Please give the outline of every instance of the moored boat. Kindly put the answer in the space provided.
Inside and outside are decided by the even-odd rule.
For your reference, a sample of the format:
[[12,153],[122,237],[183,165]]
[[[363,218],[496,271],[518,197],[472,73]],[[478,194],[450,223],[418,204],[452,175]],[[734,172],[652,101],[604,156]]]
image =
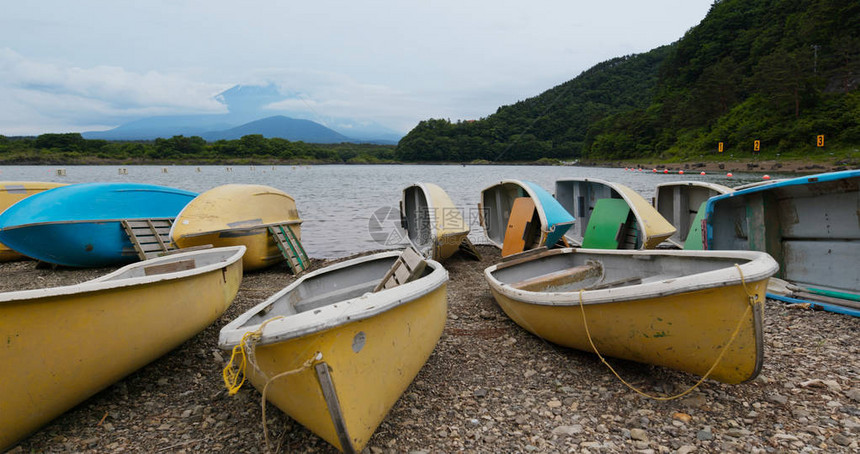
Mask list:
[[19,253],[44,262],[73,267],[95,267],[119,265],[138,260],[138,255],[120,221],[153,219],[174,218],[186,204],[196,197],[195,193],[169,187],[131,183],[84,183],[59,187],[32,195],[11,206],[0,215],[0,241]]
[[658,184],[655,189],[654,206],[661,216],[675,227],[677,231],[666,240],[676,247],[683,248],[698,213],[703,203],[712,197],[731,192],[732,189],[726,186],[714,183],[699,181],[677,181]]
[[294,198],[282,191],[269,186],[250,184],[228,184],[215,187],[200,194],[187,204],[177,216],[170,232],[170,239],[180,248],[206,245],[221,246],[243,245],[248,249],[243,258],[243,266],[246,271],[264,268],[280,262],[285,259],[268,227],[290,229],[297,240],[301,239],[301,220]]
[[418,183],[404,189],[400,206],[402,225],[405,229],[410,242],[423,256],[438,260],[446,259],[458,251],[470,232],[470,227],[465,221],[462,213],[442,188],[432,183]]
[[591,341],[600,354],[671,368],[703,376],[713,367],[708,377],[727,383],[739,383],[753,379],[761,370],[763,358],[763,307],[768,279],[777,269],[777,263],[765,253],[748,251],[690,251],[668,250],[634,251],[592,249],[558,249],[494,265],[485,270],[485,277],[498,304],[509,317],[526,330],[553,343],[586,351],[594,351]]
[[705,208],[706,248],[714,250],[751,250],[768,252],[780,265],[778,277],[802,287],[840,294],[847,300],[860,296],[860,278],[856,266],[860,251],[860,170],[850,170],[789,179],[752,187],[709,199]]
[[3,365],[3,378],[0,382],[0,450],[7,448],[52,419],[108,386],[173,349],[202,330],[220,316],[231,303],[237,292],[242,278],[241,257],[244,247],[233,247],[179,253],[131,264],[97,279],[70,286],[0,293],[0,335],[3,339],[0,360]]
[[[552,247],[559,241],[574,223],[574,218],[545,190],[533,182],[517,180],[502,180],[501,182],[490,186],[482,190],[479,206],[481,224],[488,240],[494,245],[502,249],[503,255],[508,255],[508,251],[518,252],[543,246]],[[509,229],[516,237],[508,237],[507,233]],[[509,248],[504,247],[507,241]],[[513,247],[511,239],[515,241]]]
[[[652,249],[676,232],[675,227],[660,215],[655,208],[636,191],[624,185],[599,179],[587,178],[567,178],[557,180],[555,186],[555,196],[563,207],[577,218],[577,224],[567,232],[566,236],[573,245],[580,245],[584,247],[622,249]],[[607,199],[616,203],[600,202]]]
[[[416,279],[398,286],[374,292],[398,260],[399,252],[386,252],[349,260],[305,274],[285,288],[231,322],[220,331],[219,347],[247,353],[248,365],[244,374],[263,396],[299,423],[344,452],[360,452],[383,419],[428,359],[442,333],[447,315],[447,272],[438,262],[429,260]],[[254,339],[249,345],[243,339]]]
[[[17,202],[31,195],[61,186],[65,183],[26,181],[0,181],[0,213]],[[24,257],[0,242],[0,262],[14,260]]]

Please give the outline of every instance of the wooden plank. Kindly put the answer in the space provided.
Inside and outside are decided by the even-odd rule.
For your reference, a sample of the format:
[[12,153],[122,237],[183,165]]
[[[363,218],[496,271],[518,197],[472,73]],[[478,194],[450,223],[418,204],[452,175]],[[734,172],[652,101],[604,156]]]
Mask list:
[[417,250],[410,246],[406,248],[396,260],[389,270],[379,283],[373,290],[375,292],[395,287],[412,281],[420,277],[424,270],[427,263]]
[[535,217],[536,209],[534,202],[530,197],[519,197],[514,200],[508,220],[501,253],[501,256],[504,257],[521,252],[527,248],[533,241],[532,237],[535,229],[540,227],[533,224],[533,218]]
[[188,259],[168,263],[151,265],[144,267],[144,272],[146,276],[175,272],[194,269],[196,265],[194,259]]
[[532,291],[544,291],[549,287],[556,287],[582,281],[592,277],[599,277],[602,272],[602,267],[598,264],[594,263],[571,267],[537,276],[510,284],[513,287],[521,290]]

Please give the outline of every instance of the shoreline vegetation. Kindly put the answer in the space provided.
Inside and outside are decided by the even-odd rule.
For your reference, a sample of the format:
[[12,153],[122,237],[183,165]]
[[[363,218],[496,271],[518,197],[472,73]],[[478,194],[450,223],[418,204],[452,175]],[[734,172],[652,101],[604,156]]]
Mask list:
[[7,137],[0,135],[0,165],[270,165],[389,164],[476,165],[569,165],[587,167],[613,167],[677,173],[751,172],[756,173],[818,173],[860,168],[860,149],[853,147],[834,149],[805,149],[783,154],[766,150],[756,153],[721,153],[713,152],[687,156],[630,158],[626,159],[583,159],[578,157],[556,158],[543,157],[533,160],[496,160],[476,159],[468,161],[424,160],[405,160],[398,154],[398,146],[390,145],[349,143],[331,144],[313,144],[276,138],[267,139],[260,135],[249,135],[237,140],[208,142],[199,137],[175,136],[169,139],[127,142],[85,139],[78,133],[46,134],[35,137]]

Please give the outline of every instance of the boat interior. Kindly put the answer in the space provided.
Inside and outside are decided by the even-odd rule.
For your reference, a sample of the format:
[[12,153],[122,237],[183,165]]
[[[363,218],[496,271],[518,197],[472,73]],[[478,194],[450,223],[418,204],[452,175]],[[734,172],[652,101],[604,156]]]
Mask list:
[[[371,293],[394,265],[399,256],[389,256],[365,261],[348,267],[331,270],[312,276],[308,276],[299,282],[296,286],[281,294],[268,305],[246,321],[242,326],[252,326],[257,325],[275,316],[287,316],[315,310],[330,305]],[[426,276],[433,272],[434,268],[429,261],[418,279]]]
[[[577,180],[557,180],[555,188],[555,197],[564,208],[576,218],[576,223],[566,232],[565,237],[574,245],[582,245],[590,221],[598,201],[602,199],[623,199],[620,193],[609,186],[600,182]],[[621,249],[640,249],[638,230],[635,214],[631,213],[620,228],[623,232],[625,241],[618,247]]]
[[428,256],[433,246],[433,231],[432,224],[435,220],[431,219],[432,214],[427,201],[427,197],[422,188],[418,186],[410,186],[404,190],[403,198],[401,208],[401,220],[402,226],[407,232],[408,237],[417,250],[425,256]]
[[491,275],[500,282],[522,290],[537,292],[575,292],[581,290],[596,290],[622,287],[665,280],[725,268],[733,268],[736,263],[744,263],[744,259],[724,257],[696,257],[677,255],[643,254],[630,255],[624,254],[602,254],[577,251],[561,253],[554,251],[547,251],[538,257],[501,263]]
[[768,252],[781,265],[777,277],[802,285],[809,284],[822,288],[860,293],[860,275],[855,267],[860,253],[860,190],[860,178],[816,183],[782,186],[721,199],[714,204],[708,220],[711,240],[710,249],[754,250]]
[[707,187],[688,184],[667,184],[658,185],[655,206],[658,212],[678,230],[669,239],[679,245],[685,241],[701,205],[710,198],[724,193]]
[[142,261],[119,272],[104,276],[104,279],[96,279],[104,281],[113,281],[125,279],[143,277],[189,270],[223,262],[236,254],[236,248],[228,248],[226,249],[212,249],[191,256],[185,255],[177,255],[166,259]]
[[[485,231],[488,238],[496,244],[501,246],[504,242],[505,235],[515,199],[531,196],[518,184],[507,182],[485,189],[482,193],[482,201],[481,210]],[[541,233],[539,228],[534,228],[524,232],[531,237],[525,239],[526,249],[537,246]],[[533,226],[540,226],[539,214],[536,209],[529,224]]]

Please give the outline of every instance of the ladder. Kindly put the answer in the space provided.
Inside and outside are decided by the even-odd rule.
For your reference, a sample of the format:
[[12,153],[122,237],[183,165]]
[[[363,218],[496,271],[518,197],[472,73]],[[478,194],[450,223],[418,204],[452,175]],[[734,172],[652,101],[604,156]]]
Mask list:
[[281,252],[294,275],[296,275],[306,270],[310,265],[308,257],[299,240],[296,236],[290,225],[285,224],[268,226],[268,230],[272,235],[276,244]]
[[140,260],[144,260],[162,255],[176,249],[170,240],[169,233],[173,222],[173,218],[156,218],[152,219],[120,220],[121,224],[125,232],[128,236]]

